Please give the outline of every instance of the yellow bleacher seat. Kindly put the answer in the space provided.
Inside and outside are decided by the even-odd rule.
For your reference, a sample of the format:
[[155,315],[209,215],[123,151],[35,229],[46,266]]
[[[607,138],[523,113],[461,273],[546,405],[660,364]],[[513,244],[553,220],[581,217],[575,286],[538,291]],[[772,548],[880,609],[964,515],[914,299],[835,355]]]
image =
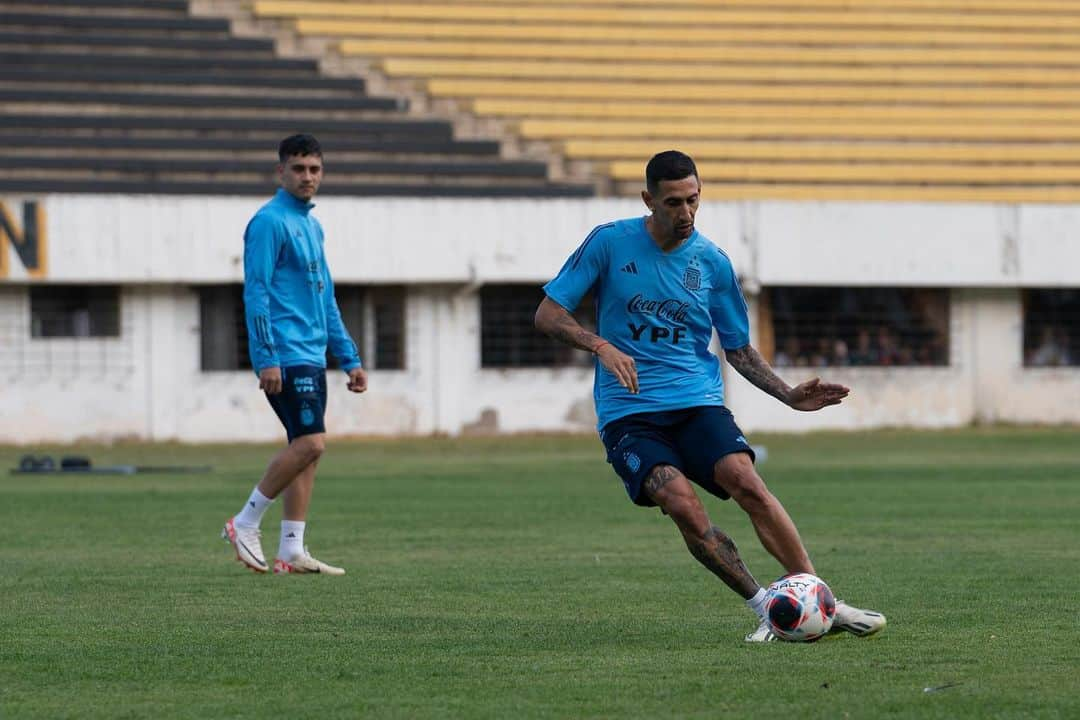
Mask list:
[[[689,81],[651,84],[645,97],[655,100],[664,99],[682,102],[756,100],[774,102],[808,101],[813,102],[934,103],[946,105],[981,105],[1016,102],[1031,106],[1067,104],[1078,99],[1078,92],[1072,88],[1004,88],[973,86],[952,87],[924,86],[836,86],[832,85],[703,83]],[[430,95],[437,97],[477,98],[482,97],[553,99],[561,98],[616,99],[634,100],[643,97],[643,86],[637,83],[617,82],[446,79],[436,78],[428,81],[426,85]]]
[[701,8],[675,6],[666,8],[640,7],[589,6],[588,1],[569,6],[507,4],[358,2],[353,3],[295,0],[255,0],[254,7],[256,14],[263,17],[330,17],[341,18],[418,19],[432,21],[593,23],[609,27],[625,24],[647,24],[659,28],[667,26],[736,25],[757,25],[768,24],[802,26],[810,24],[837,27],[865,26],[918,28],[969,27],[1014,29],[1023,28],[1055,31],[1080,28],[1080,16],[1019,10],[982,13],[943,10],[939,7],[916,10],[897,8],[864,9],[802,8],[785,7],[781,13],[772,8],[722,6]]
[[[1075,49],[1051,47],[1019,48],[967,47],[963,48],[911,47],[767,47],[755,45],[732,45],[686,45],[679,49],[697,63],[720,62],[760,63],[922,65],[936,67],[953,64],[989,66],[1075,66],[1078,57]],[[609,43],[577,44],[572,43],[476,42],[383,39],[371,40],[344,39],[339,46],[342,54],[372,57],[408,57],[602,60],[622,62],[672,61],[672,50],[664,45]]]
[[1080,126],[1075,124],[1039,125],[977,126],[963,123],[927,126],[909,123],[820,123],[811,126],[796,120],[788,122],[780,121],[670,122],[661,124],[619,121],[527,120],[517,123],[518,132],[526,139],[550,140],[634,138],[668,139],[672,137],[690,139],[752,138],[846,139],[880,139],[978,141],[1063,141],[1080,142]]
[[[611,160],[630,160],[649,157],[660,147],[680,149],[700,161],[762,160],[795,161],[851,161],[864,162],[883,161],[1032,164],[1045,162],[1080,163],[1080,144],[984,143],[850,142],[713,141],[706,140],[659,139],[653,140],[569,140],[560,145],[567,158]],[[644,164],[638,159],[639,170]]]
[[[300,17],[294,25],[301,34],[335,37],[419,39],[445,39],[463,41],[487,40],[562,41],[596,42],[597,28],[592,24],[494,23],[471,23],[404,21],[371,19],[358,20],[318,17]],[[913,37],[908,29],[863,28],[694,26],[679,29],[679,36],[684,43],[797,45],[822,46],[853,44],[868,46],[910,46]],[[1051,35],[1045,32],[1033,31],[969,29],[965,30],[945,30],[930,28],[919,33],[919,44],[923,46],[1044,47],[1080,47],[1080,32],[1057,32]],[[625,26],[618,29],[619,42],[650,42],[656,38],[656,30],[646,26]]]
[[[954,12],[999,12],[1003,11],[1020,12],[1069,12],[1075,9],[1074,0],[857,0],[857,3],[836,0],[746,0],[677,0],[671,4],[685,8],[733,8],[746,9],[775,8],[826,9],[835,10],[838,5],[847,4],[852,11],[899,10],[938,10],[947,9]],[[636,6],[655,6],[655,0],[469,0],[468,5],[559,6],[579,6],[586,5],[598,7],[611,6],[627,7]],[[359,0],[324,0],[316,3],[310,0],[282,4],[310,6],[315,3],[322,6],[345,5]],[[388,4],[415,4],[410,0],[391,0]]]
[[[758,162],[728,161],[724,162],[706,161],[697,164],[701,177],[713,182],[808,182],[812,181],[850,183],[903,183],[922,182],[953,185],[1053,183],[1080,183],[1080,166],[1061,166],[1039,167],[1023,165],[920,163],[916,164],[882,162],[852,163],[819,162],[815,163],[785,162],[762,163]],[[643,163],[639,160],[611,162],[609,166],[611,177],[617,180],[640,180],[643,176]]]
[[[1074,204],[1080,202],[1080,190],[1075,186],[1036,185],[1026,186],[962,186],[871,184],[864,183],[848,184],[826,183],[711,183],[706,176],[703,194],[709,200],[769,200],[830,201],[1005,203],[1051,203]],[[625,188],[625,194],[635,195],[642,189],[643,177]]]
[[[725,122],[733,120],[796,120],[810,124],[824,122],[894,122],[901,121],[930,125],[949,125],[967,123],[983,126],[1044,124],[1055,125],[1080,123],[1080,107],[1041,106],[1037,107],[1001,105],[989,108],[963,105],[947,106],[895,105],[884,104],[864,105],[837,103],[761,103],[716,101],[681,105],[678,120],[689,120]],[[552,118],[586,120],[644,120],[660,123],[671,122],[671,104],[663,101],[607,100],[565,100],[549,99],[540,104],[531,99],[482,98],[469,101],[469,107],[479,115],[496,115],[509,118]]]
[[[686,8],[769,8],[834,9],[841,4],[847,4],[850,10],[872,11],[877,10],[938,10],[947,9],[954,12],[1069,12],[1075,10],[1074,0],[860,0],[856,3],[843,3],[836,0],[769,0],[677,0],[673,5]],[[469,5],[558,6],[655,6],[655,0],[469,0]],[[315,3],[310,0],[299,2],[280,2],[276,4],[336,6],[357,2],[357,0],[325,0]],[[396,0],[397,4],[413,4],[411,0]]]
[[[766,65],[725,63],[696,65],[694,74],[708,81],[814,83],[866,83],[958,85],[962,84],[1020,86],[1077,85],[1077,71],[1064,68],[1025,67],[996,69],[962,66],[933,67],[926,65],[871,67],[838,65]],[[683,76],[686,67],[670,62],[650,62],[603,63],[584,61],[483,60],[403,57],[388,57],[377,64],[383,72],[396,77],[461,78],[465,79],[494,78],[568,80],[661,80]]]

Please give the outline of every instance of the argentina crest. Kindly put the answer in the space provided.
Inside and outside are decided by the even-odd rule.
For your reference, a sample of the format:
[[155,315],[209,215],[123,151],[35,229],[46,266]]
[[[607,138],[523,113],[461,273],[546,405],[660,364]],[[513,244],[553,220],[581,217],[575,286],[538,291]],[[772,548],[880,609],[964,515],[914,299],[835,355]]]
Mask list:
[[696,257],[691,260],[684,273],[683,280],[684,287],[690,291],[696,291],[700,289],[701,285],[701,272]]

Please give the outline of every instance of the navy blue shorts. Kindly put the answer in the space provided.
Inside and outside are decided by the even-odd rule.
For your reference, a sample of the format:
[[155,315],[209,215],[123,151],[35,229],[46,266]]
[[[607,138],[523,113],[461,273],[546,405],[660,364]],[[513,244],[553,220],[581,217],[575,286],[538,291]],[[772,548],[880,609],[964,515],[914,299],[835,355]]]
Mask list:
[[284,426],[290,443],[297,437],[325,432],[324,418],[327,399],[326,373],[325,368],[314,366],[293,366],[281,368],[283,385],[280,394],[266,396]]
[[754,452],[736,424],[730,410],[721,406],[703,406],[679,410],[636,414],[610,421],[599,433],[607,451],[607,459],[621,479],[630,498],[637,505],[648,507],[657,505],[643,489],[644,482],[653,468],[661,464],[673,466],[702,488],[722,499],[731,497],[714,482],[714,465],[724,456],[737,452],[746,452],[754,459]]

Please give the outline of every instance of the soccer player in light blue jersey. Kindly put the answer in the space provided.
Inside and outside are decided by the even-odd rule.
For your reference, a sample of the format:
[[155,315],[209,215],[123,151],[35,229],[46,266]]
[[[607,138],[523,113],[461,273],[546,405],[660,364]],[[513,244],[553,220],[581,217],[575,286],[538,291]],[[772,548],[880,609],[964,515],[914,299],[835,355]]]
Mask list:
[[270,570],[261,547],[260,523],[264,512],[280,493],[284,503],[279,548],[273,572],[342,575],[345,571],[312,558],[303,542],[317,465],[325,449],[326,359],[328,347],[348,377],[347,388],[361,394],[368,386],[356,346],[342,322],[323,248],[323,228],[310,212],[323,175],[322,149],[311,135],[293,135],[280,142],[278,171],[281,187],[272,200],[263,206],[250,221],[244,235],[244,300],[251,361],[259,379],[259,385],[286,430],[288,445],[276,454],[240,512],[227,521],[221,535],[233,545],[238,559],[257,573]]
[[[536,328],[563,342],[596,355],[594,394],[601,439],[606,448],[608,461],[622,480],[631,501],[642,506],[657,506],[674,521],[694,557],[746,600],[759,619],[759,627],[745,637],[749,643],[776,640],[765,619],[765,592],[743,563],[731,538],[711,522],[691,482],[722,499],[732,498],[747,513],[762,544],[789,573],[816,573],[793,521],[755,470],[753,450],[724,404],[720,359],[708,349],[715,328],[727,362],[751,383],[796,410],[814,411],[842,402],[850,389],[815,378],[792,388],[776,375],[750,342],[747,309],[734,268],[727,255],[694,228],[702,188],[694,161],[679,151],[665,151],[654,156],[646,167],[646,189],[641,195],[651,215],[596,226],[544,289],[546,294],[536,313]],[[834,627],[863,637],[885,627],[883,615],[838,602]],[[596,299],[597,333],[588,332],[571,315],[591,289]]]

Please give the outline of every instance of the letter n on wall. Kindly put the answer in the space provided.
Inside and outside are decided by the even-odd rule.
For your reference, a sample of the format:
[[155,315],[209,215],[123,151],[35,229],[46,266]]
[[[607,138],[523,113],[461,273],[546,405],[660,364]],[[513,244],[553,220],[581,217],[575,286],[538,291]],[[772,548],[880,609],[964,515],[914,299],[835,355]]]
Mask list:
[[30,277],[39,278],[46,275],[46,243],[44,210],[37,201],[29,201],[22,204],[22,224],[20,228],[6,203],[0,202],[0,278],[9,276],[8,260],[9,256],[8,245],[12,245]]

